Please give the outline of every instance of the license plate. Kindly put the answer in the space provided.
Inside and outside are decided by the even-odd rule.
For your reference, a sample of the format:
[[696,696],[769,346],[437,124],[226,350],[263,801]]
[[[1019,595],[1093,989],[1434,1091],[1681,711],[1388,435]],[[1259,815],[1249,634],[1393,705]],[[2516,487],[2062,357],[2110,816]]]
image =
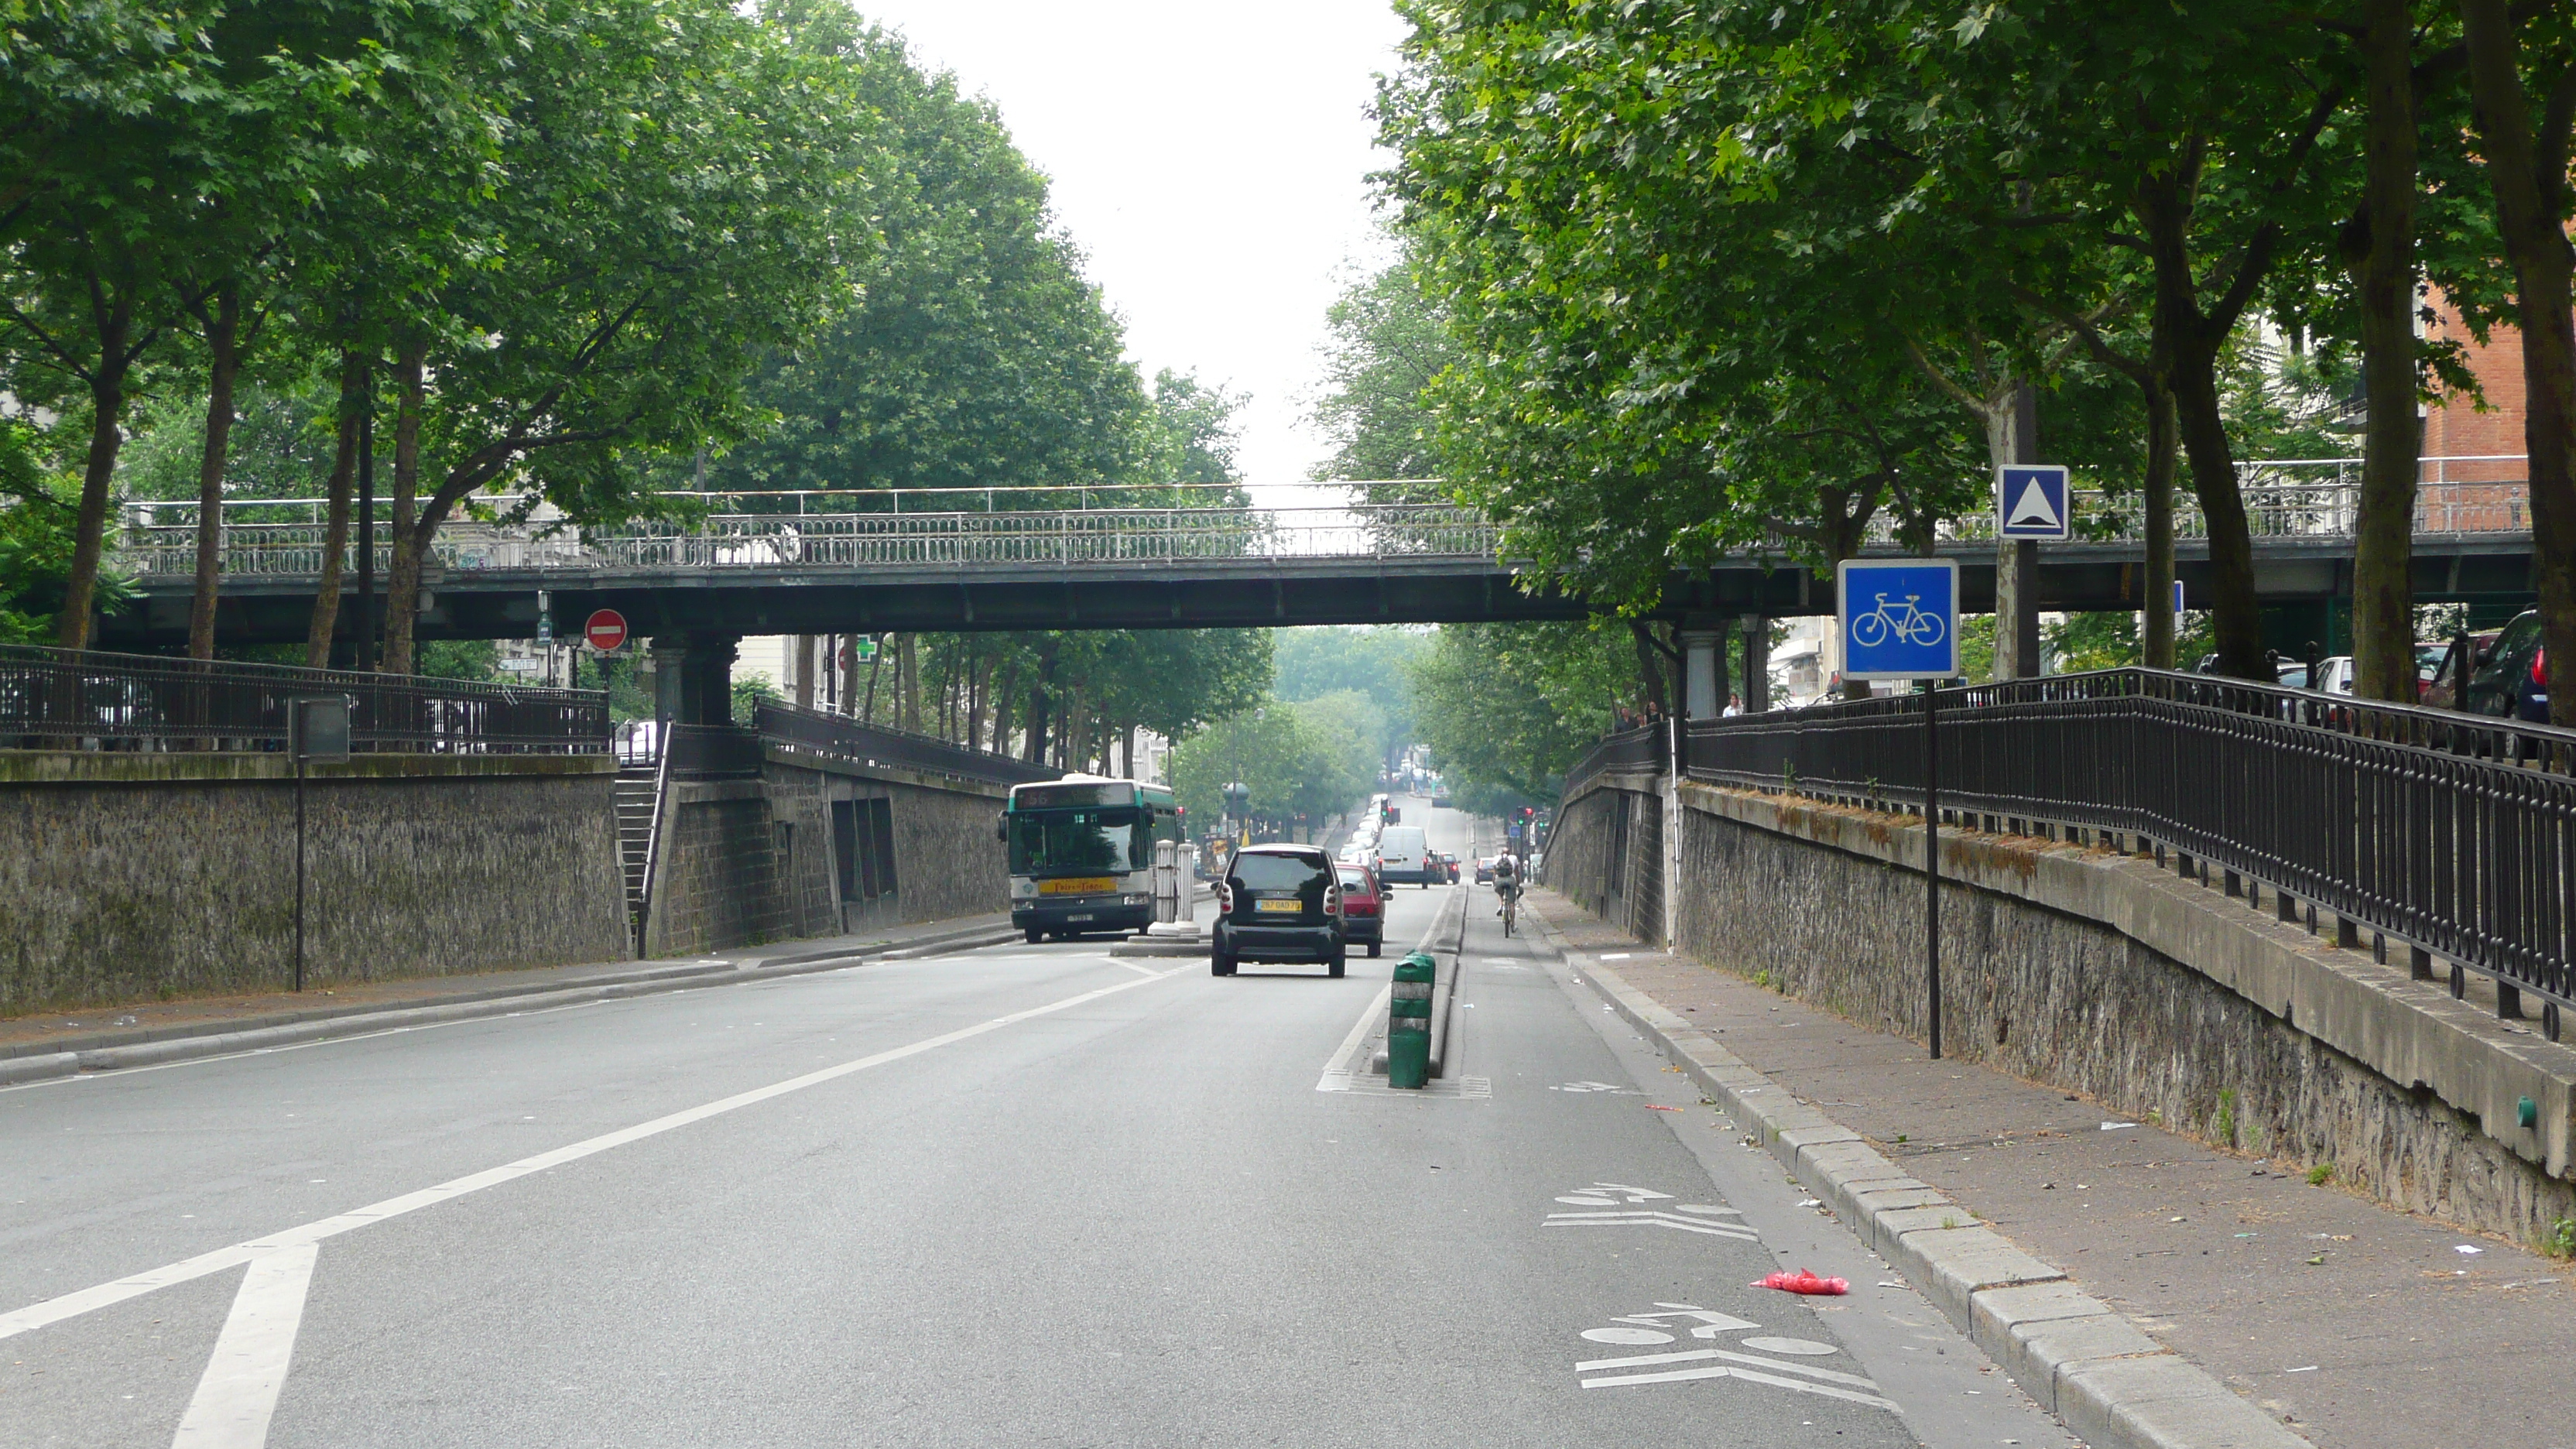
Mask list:
[[1091,913],[1069,914],[1065,919],[1069,922],[1088,922],[1094,920],[1094,915]]
[[1265,899],[1254,902],[1256,913],[1276,913],[1295,914],[1302,910],[1302,902],[1294,899]]
[[1109,878],[1065,878],[1039,882],[1038,893],[1046,896],[1101,894],[1115,889],[1116,882]]

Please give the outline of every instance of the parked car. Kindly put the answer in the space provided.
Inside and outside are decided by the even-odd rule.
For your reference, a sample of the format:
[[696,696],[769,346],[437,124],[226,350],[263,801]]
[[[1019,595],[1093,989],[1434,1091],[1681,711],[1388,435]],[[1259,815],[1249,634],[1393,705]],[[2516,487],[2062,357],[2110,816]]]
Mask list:
[[1344,864],[1338,868],[1345,936],[1347,944],[1365,944],[1368,956],[1375,958],[1381,954],[1384,937],[1384,892],[1373,871],[1364,865]]
[[2319,661],[2312,687],[2320,692],[2349,696],[2354,693],[2354,662],[2351,656],[2333,656]]
[[1219,888],[1210,968],[1215,976],[1232,976],[1240,963],[1321,962],[1335,978],[1345,975],[1346,940],[1339,869],[1320,846],[1278,843],[1247,846],[1235,855]]
[[2478,656],[2476,669],[2470,675],[2468,708],[2473,712],[2533,723],[2546,723],[2550,710],[2540,616],[2536,610],[2527,610],[2510,621]]
[[2486,658],[2501,634],[2502,630],[2488,630],[2455,638],[2444,646],[2430,682],[2423,694],[2423,702],[2430,706],[2449,709],[2468,709],[2460,685],[2463,676],[2472,674]]

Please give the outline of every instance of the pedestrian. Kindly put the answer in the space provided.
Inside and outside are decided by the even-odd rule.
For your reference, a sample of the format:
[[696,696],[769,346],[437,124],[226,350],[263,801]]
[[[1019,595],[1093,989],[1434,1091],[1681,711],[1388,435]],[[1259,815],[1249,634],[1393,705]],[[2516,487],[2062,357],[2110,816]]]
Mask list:
[[1721,712],[1721,717],[1733,717],[1743,714],[1741,694],[1731,694],[1727,703]]

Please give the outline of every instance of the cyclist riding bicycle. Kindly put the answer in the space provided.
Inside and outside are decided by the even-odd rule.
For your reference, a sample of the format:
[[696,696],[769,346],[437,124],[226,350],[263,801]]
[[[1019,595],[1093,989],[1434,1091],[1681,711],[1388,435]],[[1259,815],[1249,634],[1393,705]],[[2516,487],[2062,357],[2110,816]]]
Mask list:
[[1521,887],[1517,857],[1506,854],[1497,858],[1493,867],[1493,886],[1499,900],[1498,913],[1508,915]]

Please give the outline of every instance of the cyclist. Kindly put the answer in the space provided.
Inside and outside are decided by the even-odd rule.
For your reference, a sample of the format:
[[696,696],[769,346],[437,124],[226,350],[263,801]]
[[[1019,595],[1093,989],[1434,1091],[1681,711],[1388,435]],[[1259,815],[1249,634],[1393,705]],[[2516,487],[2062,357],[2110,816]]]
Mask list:
[[1493,887],[1500,901],[1497,913],[1504,918],[1507,935],[1516,915],[1516,901],[1521,888],[1518,859],[1507,853],[1497,858],[1493,867]]

